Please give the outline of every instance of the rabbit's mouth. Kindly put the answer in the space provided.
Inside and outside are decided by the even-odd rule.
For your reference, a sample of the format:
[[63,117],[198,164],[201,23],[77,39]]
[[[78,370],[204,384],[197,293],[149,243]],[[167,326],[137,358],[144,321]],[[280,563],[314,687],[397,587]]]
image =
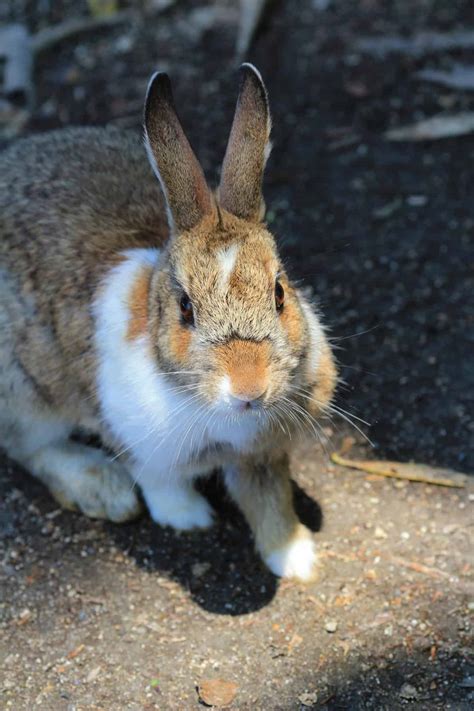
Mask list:
[[249,414],[257,414],[263,411],[263,407],[262,403],[255,400],[243,400],[236,398],[232,398],[230,405],[231,410],[238,413]]

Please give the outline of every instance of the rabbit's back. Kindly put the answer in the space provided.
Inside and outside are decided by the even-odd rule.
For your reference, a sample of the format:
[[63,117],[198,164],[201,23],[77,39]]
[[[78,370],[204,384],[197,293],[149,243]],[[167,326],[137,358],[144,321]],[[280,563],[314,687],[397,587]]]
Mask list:
[[159,185],[149,165],[139,137],[113,128],[79,128],[56,131],[21,140],[0,154],[0,310],[1,314],[0,357],[1,371],[0,394],[11,391],[11,374],[13,361],[41,395],[40,399],[74,409],[79,401],[88,402],[95,389],[92,310],[93,295],[104,273],[116,263],[120,252],[132,247],[159,247],[167,237],[168,229]]
[[[160,188],[147,160],[139,136],[112,128],[74,128],[50,132],[19,141],[0,155],[0,221],[2,236],[0,246],[2,262],[6,259],[12,266],[19,265],[23,257],[34,254],[37,265],[52,254],[77,257],[97,257],[99,262],[129,246],[158,246],[167,236],[166,220]],[[68,260],[63,264],[57,263],[57,268],[72,266]]]

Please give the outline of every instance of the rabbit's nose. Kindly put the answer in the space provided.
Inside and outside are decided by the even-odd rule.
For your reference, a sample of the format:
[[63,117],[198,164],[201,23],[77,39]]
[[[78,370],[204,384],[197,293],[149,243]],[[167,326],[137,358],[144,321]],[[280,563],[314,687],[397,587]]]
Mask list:
[[270,345],[268,341],[259,342],[247,341],[240,339],[232,339],[232,340],[216,348],[215,353],[217,364],[221,373],[220,391],[224,400],[231,401],[233,405],[241,409],[247,403],[253,403],[265,394],[269,386],[270,372],[269,366],[270,360]]
[[255,383],[253,386],[242,389],[235,389],[231,387],[230,395],[233,401],[238,401],[234,404],[246,405],[244,404],[250,404],[255,401],[262,398],[265,394],[267,389],[267,383]]

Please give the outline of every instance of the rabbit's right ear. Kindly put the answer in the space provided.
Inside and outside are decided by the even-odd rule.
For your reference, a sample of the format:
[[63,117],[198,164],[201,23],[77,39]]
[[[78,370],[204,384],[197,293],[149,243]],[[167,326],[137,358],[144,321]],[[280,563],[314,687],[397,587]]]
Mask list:
[[167,202],[170,227],[173,231],[184,231],[196,226],[205,216],[213,213],[213,199],[201,167],[185,135],[174,106],[170,80],[167,74],[156,72],[149,82],[145,104],[145,144],[150,162],[161,184]]
[[240,67],[241,78],[240,89],[230,135],[223,163],[219,191],[219,202],[223,208],[240,218],[257,222],[263,217],[264,207],[262,184],[264,168],[271,148],[269,140],[271,123],[267,92],[260,73],[253,65],[246,63]]

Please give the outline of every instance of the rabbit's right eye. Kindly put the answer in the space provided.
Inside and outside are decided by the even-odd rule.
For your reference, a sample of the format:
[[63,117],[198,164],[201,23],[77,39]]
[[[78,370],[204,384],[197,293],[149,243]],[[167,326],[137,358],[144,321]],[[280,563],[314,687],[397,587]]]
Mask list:
[[285,293],[283,287],[279,281],[277,280],[275,284],[275,303],[277,312],[282,312],[284,305],[285,297]]
[[180,300],[180,308],[181,314],[183,319],[187,324],[194,325],[194,317],[193,306],[191,301],[186,293],[183,293]]

